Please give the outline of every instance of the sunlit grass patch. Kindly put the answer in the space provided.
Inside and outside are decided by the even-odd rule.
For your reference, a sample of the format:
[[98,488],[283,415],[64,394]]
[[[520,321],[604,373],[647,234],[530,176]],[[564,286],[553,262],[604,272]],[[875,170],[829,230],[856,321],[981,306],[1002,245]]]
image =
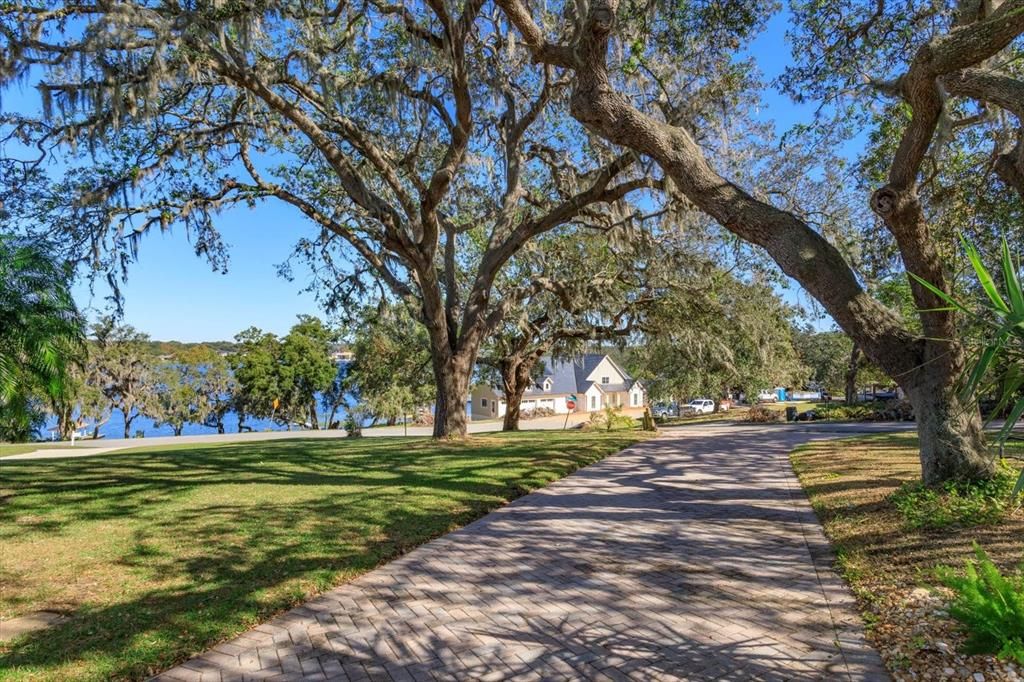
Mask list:
[[50,609],[72,614],[66,622],[0,646],[0,679],[120,679],[145,677],[250,627],[280,611],[463,524],[508,501],[643,438],[639,433],[526,432],[477,436],[462,442],[434,442],[428,439],[281,440],[205,446],[189,445],[57,460],[13,461],[0,464],[0,542],[1,618]]
[[1008,465],[1000,463],[996,476],[989,480],[980,482],[950,481],[936,488],[927,486],[920,482],[906,482],[892,496],[891,501],[902,515],[906,524],[911,528],[941,528],[954,525],[969,526],[997,523],[1013,508],[1016,502],[1010,495],[1019,474]]

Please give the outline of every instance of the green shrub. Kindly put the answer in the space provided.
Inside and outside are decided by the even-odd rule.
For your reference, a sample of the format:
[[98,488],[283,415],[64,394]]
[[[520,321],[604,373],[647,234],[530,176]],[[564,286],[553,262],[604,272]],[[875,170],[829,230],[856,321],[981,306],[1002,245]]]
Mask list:
[[929,487],[920,482],[905,483],[889,498],[902,515],[905,522],[910,528],[941,528],[953,525],[969,526],[995,523],[1002,519],[1012,506],[1011,492],[1014,484],[1015,474],[1008,466],[1000,464],[994,478],[981,482],[947,481],[937,488]]
[[347,437],[352,438],[358,438],[362,437],[362,423],[366,413],[358,406],[350,409],[343,422],[343,427],[347,433]]
[[863,421],[881,419],[880,410],[872,404],[850,405],[837,404],[820,407],[815,409],[816,415],[820,418],[834,420]]
[[907,400],[898,400],[868,402],[851,405],[843,404],[832,404],[816,407],[814,411],[817,419],[860,421],[899,421],[914,420],[913,408]]
[[975,543],[974,547],[977,563],[969,560],[966,564],[965,575],[961,577],[949,567],[940,567],[935,570],[941,583],[955,593],[949,609],[950,615],[965,626],[968,634],[965,651],[972,654],[994,654],[1001,658],[1015,661],[1019,664],[1024,664],[1024,574],[1004,577],[987,556],[982,548]]
[[861,406],[834,405],[820,407],[815,409],[815,412],[818,417],[831,420],[837,420],[860,419]]
[[754,406],[748,410],[745,417],[746,421],[758,423],[764,423],[781,421],[783,418],[783,413],[780,411],[761,406]]
[[599,411],[591,414],[589,421],[589,427],[593,429],[603,429],[607,431],[611,431],[615,429],[632,429],[635,425],[635,420],[628,415],[622,414],[621,407],[606,406]]

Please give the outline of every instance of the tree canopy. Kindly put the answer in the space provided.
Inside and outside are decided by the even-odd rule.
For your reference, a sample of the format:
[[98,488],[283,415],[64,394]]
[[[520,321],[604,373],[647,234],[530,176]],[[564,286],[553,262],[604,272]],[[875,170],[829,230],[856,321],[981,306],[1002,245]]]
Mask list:
[[354,359],[342,384],[364,411],[373,419],[381,419],[393,424],[400,418],[413,416],[419,408],[428,408],[435,394],[434,378],[431,370],[429,345],[424,328],[408,312],[403,305],[386,304],[362,310],[358,324],[351,331],[351,349]]
[[[716,14],[714,5],[687,6],[680,11],[653,3],[639,9],[631,2],[600,0],[589,4],[582,16],[559,4],[531,8],[518,0],[496,0],[515,24],[535,60],[558,67],[572,76],[571,110],[574,117],[605,140],[654,159],[682,194],[737,237],[761,247],[819,302],[868,357],[902,385],[916,408],[924,478],[930,484],[951,478],[988,477],[994,472],[991,459],[986,455],[977,409],[963,404],[955,386],[965,364],[954,313],[944,307],[941,298],[915,281],[910,285],[921,325],[920,333],[904,324],[888,307],[870,295],[839,249],[814,228],[796,207],[774,204],[771,186],[752,192],[701,143],[702,123],[672,117],[673,103],[686,100],[658,74],[636,79],[629,67],[637,61],[658,66],[676,79],[701,69],[700,55],[713,55],[727,62],[772,10],[768,4]],[[868,221],[877,218],[894,241],[901,266],[947,293],[953,289],[927,203],[935,195],[922,190],[942,160],[943,138],[974,129],[969,125],[951,125],[960,119],[956,108],[1002,112],[1019,139],[1021,104],[1018,56],[1024,31],[1024,4],[1019,0],[926,4],[917,10],[860,0],[799,4],[792,31],[800,46],[796,67],[786,76],[793,93],[829,100],[863,92],[858,76],[897,103],[891,114],[874,122],[891,125],[895,145],[879,151],[885,181],[862,199]],[[1019,143],[1005,157],[1001,146],[996,162],[1006,201],[1020,202],[1022,189],[1014,174],[1021,169]]]
[[[45,115],[4,117],[4,133],[29,151],[0,165],[6,181],[37,190],[11,204],[16,212],[59,227],[73,244],[91,246],[93,268],[122,269],[144,232],[184,224],[198,251],[220,266],[225,254],[216,229],[215,213],[228,206],[274,200],[287,203],[321,229],[318,237],[299,241],[295,256],[313,263],[327,303],[341,309],[390,297],[403,302],[427,331],[436,390],[435,436],[465,433],[464,398],[481,345],[522,301],[521,290],[553,288],[515,260],[539,239],[601,232],[611,241],[694,223],[728,241],[756,246],[809,292],[869,359],[905,388],[917,415],[926,481],[991,476],[977,412],[955,390],[964,362],[960,323],[935,292],[905,277],[912,272],[947,295],[966,279],[950,238],[953,228],[991,235],[1020,221],[1024,173],[1022,47],[1024,0],[889,4],[863,0],[796,1],[789,19],[794,62],[777,84],[797,100],[819,102],[819,120],[783,139],[783,151],[771,154],[771,128],[753,116],[761,83],[748,46],[778,9],[774,3],[654,3],[630,0],[530,4],[517,0],[388,3],[371,0],[359,3],[20,3],[0,9],[0,29],[8,46],[0,56],[0,83],[39,77]],[[59,151],[69,170],[54,186],[39,180],[41,162]],[[913,314],[896,312],[882,293],[906,286]],[[845,169],[829,150],[852,141],[865,148]],[[719,226],[691,218],[698,210]]]
[[793,309],[782,302],[769,287],[740,281],[728,273],[710,270],[691,286],[657,302],[645,323],[642,341],[635,350],[632,361],[639,377],[648,381],[650,394],[657,401],[702,396],[720,399],[738,391],[752,397],[761,389],[805,383],[806,371],[796,355],[793,340]]
[[[313,256],[331,282],[330,301],[345,304],[376,286],[413,306],[429,334],[436,385],[437,435],[465,432],[463,399],[480,343],[498,318],[491,296],[495,278],[513,255],[534,237],[558,229],[612,228],[641,221],[641,214],[622,203],[631,194],[660,187],[660,180],[632,153],[615,151],[591,137],[564,111],[569,82],[518,48],[514,35],[499,8],[477,0],[456,8],[438,2],[402,6],[373,2],[356,5],[325,3],[66,5],[53,9],[19,5],[0,14],[10,46],[0,76],[5,82],[41,67],[44,117],[9,119],[9,133],[46,151],[59,144],[98,154],[99,161],[76,165],[66,180],[76,202],[56,208],[85,240],[106,253],[130,252],[148,229],[184,224],[198,250],[220,263],[224,256],[213,216],[226,206],[272,199],[288,203],[322,229],[320,238],[299,243],[299,255]],[[28,160],[9,169],[10,175],[35,172]]]

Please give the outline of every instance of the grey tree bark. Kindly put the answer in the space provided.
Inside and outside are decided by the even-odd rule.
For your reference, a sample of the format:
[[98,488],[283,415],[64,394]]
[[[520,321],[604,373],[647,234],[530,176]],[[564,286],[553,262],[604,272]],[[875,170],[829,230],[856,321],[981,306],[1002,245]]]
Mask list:
[[472,363],[467,363],[463,357],[449,363],[439,362],[435,355],[433,365],[437,388],[433,429],[433,438],[464,438],[467,432],[466,401],[469,391]]

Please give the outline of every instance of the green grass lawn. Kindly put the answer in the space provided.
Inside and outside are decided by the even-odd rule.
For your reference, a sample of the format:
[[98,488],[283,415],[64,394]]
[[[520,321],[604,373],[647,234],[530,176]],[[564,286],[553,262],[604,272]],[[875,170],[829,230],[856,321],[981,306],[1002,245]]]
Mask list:
[[426,439],[288,440],[142,450],[63,460],[13,461],[0,464],[0,619],[40,610],[58,610],[72,615],[66,622],[0,645],[0,679],[137,679],[158,671],[253,626],[280,611],[486,513],[493,508],[643,438],[638,432],[529,432],[477,436],[463,443],[436,443]]
[[[61,448],[71,448],[70,442],[34,442],[32,443],[18,443],[14,444],[6,443],[0,443],[0,458],[5,456],[21,454],[32,452],[40,449]],[[84,449],[92,447],[103,447],[103,442],[89,440],[77,442],[74,447]]]

